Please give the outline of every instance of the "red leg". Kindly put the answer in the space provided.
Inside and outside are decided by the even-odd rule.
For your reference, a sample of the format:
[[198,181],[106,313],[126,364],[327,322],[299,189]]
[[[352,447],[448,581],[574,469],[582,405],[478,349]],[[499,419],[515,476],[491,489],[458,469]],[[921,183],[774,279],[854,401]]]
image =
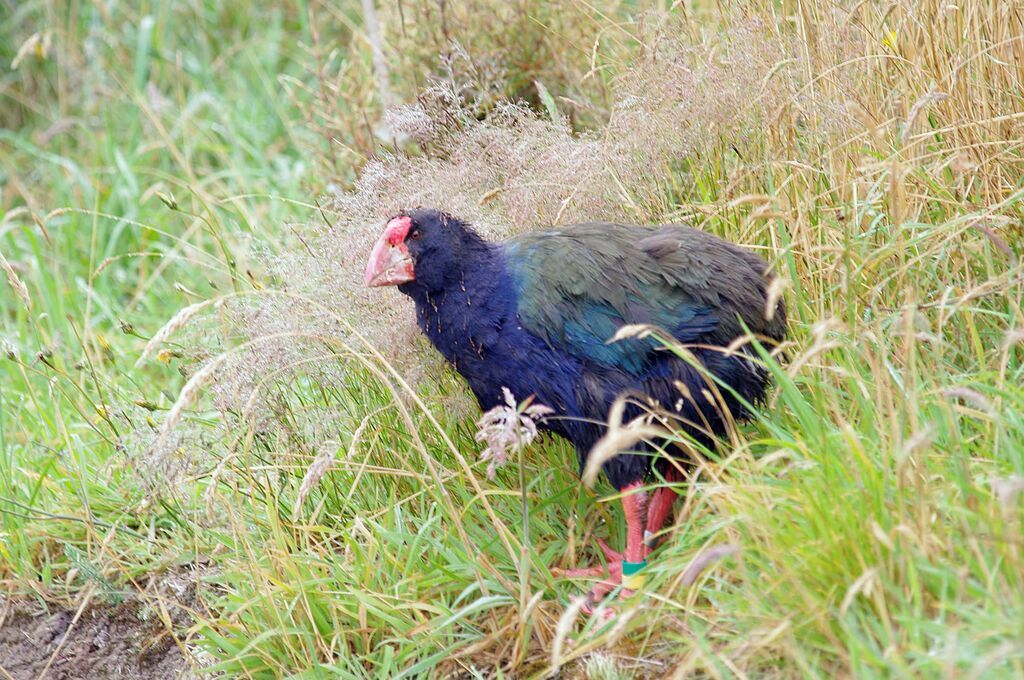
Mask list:
[[645,556],[644,547],[644,532],[648,501],[646,492],[641,491],[643,484],[638,482],[627,486],[621,490],[623,495],[621,500],[627,525],[627,534],[626,549],[624,553],[624,559],[629,562],[642,562]]
[[[646,549],[645,556],[650,554],[657,545],[659,538],[658,534],[662,531],[678,495],[675,489],[670,486],[663,486],[658,488],[653,492],[651,502],[648,510],[646,527],[644,535],[644,540]],[[671,484],[682,480],[682,475],[671,463],[665,472],[665,479],[667,483]]]
[[[645,556],[644,535],[644,524],[647,512],[647,493],[641,490],[644,484],[637,482],[621,489],[623,508],[627,526],[626,549],[620,556],[620,561],[609,563],[609,578],[595,585],[587,595],[588,604],[583,611],[592,612],[595,605],[606,597],[609,593],[622,584],[623,574],[623,562],[642,562]],[[630,595],[634,591],[624,590],[623,595]]]

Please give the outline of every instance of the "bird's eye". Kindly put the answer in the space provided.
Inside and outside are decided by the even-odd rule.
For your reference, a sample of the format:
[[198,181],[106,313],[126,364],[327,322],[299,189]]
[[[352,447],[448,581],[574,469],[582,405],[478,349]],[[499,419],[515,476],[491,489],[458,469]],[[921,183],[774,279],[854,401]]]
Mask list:
[[414,230],[410,233],[409,238],[412,240],[418,240],[420,239],[422,234],[420,230]]

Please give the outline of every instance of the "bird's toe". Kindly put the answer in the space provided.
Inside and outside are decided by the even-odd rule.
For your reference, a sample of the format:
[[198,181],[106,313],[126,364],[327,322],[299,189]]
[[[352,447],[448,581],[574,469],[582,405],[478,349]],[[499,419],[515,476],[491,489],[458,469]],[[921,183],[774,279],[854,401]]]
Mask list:
[[616,551],[610,547],[606,541],[595,536],[595,539],[609,563],[621,563],[624,558],[623,553]]
[[604,565],[594,565],[596,566],[568,569],[552,568],[551,572],[555,577],[576,578],[596,578],[605,574],[607,570]]

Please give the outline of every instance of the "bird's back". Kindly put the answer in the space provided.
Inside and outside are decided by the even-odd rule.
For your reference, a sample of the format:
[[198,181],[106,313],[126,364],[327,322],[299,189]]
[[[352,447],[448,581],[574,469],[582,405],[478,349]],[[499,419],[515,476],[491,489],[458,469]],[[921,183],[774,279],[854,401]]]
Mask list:
[[635,372],[644,372],[656,348],[653,343],[611,345],[606,343],[623,324],[650,324],[660,327],[682,342],[725,346],[744,334],[744,328],[767,342],[781,342],[786,327],[784,302],[779,301],[772,314],[766,316],[768,289],[768,266],[760,257],[743,248],[705,232],[683,225],[667,225],[655,228],[605,223],[587,223],[553,231],[530,233],[506,243],[505,249],[518,293],[520,314],[529,327],[544,339],[586,359]]

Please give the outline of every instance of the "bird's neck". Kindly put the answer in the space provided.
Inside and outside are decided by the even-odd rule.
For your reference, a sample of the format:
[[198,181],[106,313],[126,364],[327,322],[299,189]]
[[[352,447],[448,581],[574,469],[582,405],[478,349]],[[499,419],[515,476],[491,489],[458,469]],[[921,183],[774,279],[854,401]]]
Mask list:
[[412,286],[404,290],[415,302],[419,326],[439,351],[458,368],[483,357],[487,348],[495,343],[497,331],[509,316],[514,314],[514,292],[500,246],[482,242],[463,253],[458,266],[446,277],[443,285],[429,290]]
[[422,306],[433,307],[440,305],[472,305],[475,298],[484,295],[499,285],[498,279],[508,274],[500,246],[479,240],[466,245],[453,265],[449,267],[442,279],[428,286],[417,280],[400,286],[400,290],[413,299],[418,308]]

